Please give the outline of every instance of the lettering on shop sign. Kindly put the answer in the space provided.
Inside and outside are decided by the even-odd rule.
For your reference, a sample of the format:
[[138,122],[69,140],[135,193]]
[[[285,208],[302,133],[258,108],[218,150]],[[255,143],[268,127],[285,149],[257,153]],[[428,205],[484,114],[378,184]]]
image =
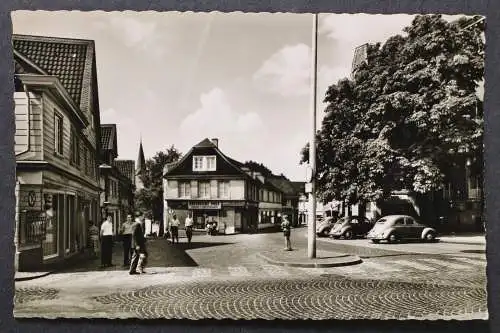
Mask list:
[[188,208],[191,209],[221,209],[221,203],[219,202],[191,202],[189,203],[188,204]]

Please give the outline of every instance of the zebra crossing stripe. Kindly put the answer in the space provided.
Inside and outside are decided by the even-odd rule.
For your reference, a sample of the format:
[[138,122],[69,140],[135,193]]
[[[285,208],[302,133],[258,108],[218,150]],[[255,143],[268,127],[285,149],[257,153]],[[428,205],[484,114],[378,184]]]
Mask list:
[[212,274],[212,270],[209,268],[194,268],[192,272],[192,277],[198,278],[203,277],[210,277]]
[[234,267],[228,267],[229,274],[232,276],[237,277],[250,276],[250,273],[246,267],[242,266],[236,266]]
[[309,275],[317,275],[326,274],[327,272],[328,271],[324,268],[315,268],[299,267],[298,269],[302,272],[303,272]]
[[396,272],[402,270],[391,263],[384,264],[370,261],[364,261],[364,262],[360,264],[368,271],[374,270],[378,271],[391,272]]
[[473,267],[464,265],[462,264],[455,263],[450,261],[446,261],[437,259],[419,259],[419,261],[422,261],[432,263],[440,266],[444,266],[450,268],[460,270],[468,270],[473,269]]
[[335,267],[335,272],[340,273],[346,275],[354,274],[365,273],[367,272],[365,268],[367,266],[363,266],[363,268],[360,263],[359,265],[347,266]]
[[407,260],[398,260],[393,262],[393,264],[399,265],[401,266],[405,266],[419,270],[424,271],[434,271],[437,269],[434,267],[432,267],[421,264],[415,261]]
[[291,274],[287,271],[287,270],[282,267],[273,265],[261,265],[262,269],[269,275],[274,276],[287,276]]
[[460,257],[453,257],[454,260],[464,262],[468,264],[480,266],[484,266],[486,265],[486,261],[484,261],[481,259],[462,258]]

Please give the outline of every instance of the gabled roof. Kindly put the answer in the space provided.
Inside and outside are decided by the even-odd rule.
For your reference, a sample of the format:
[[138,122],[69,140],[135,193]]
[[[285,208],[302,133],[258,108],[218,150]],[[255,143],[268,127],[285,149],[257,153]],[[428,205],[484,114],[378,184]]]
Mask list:
[[104,150],[117,150],[117,137],[116,132],[117,134],[116,124],[101,124],[101,149]]
[[217,170],[208,172],[196,172],[196,174],[205,175],[203,174],[212,175],[241,175],[242,177],[254,179],[241,169],[241,163],[234,160],[228,157],[221,152],[218,147],[207,138],[190,148],[192,149],[165,173],[165,176],[179,176],[192,174],[192,155],[216,155],[220,158],[216,164]]
[[92,101],[89,100],[90,88],[96,72],[95,68],[94,41],[88,40],[26,35],[13,35],[12,39],[14,54],[14,58],[17,64],[15,69],[25,72],[42,74],[55,76],[59,79],[66,90],[77,106],[86,114],[89,110]]
[[114,164],[120,173],[126,177],[133,183],[135,182],[135,162],[132,160],[114,160]]

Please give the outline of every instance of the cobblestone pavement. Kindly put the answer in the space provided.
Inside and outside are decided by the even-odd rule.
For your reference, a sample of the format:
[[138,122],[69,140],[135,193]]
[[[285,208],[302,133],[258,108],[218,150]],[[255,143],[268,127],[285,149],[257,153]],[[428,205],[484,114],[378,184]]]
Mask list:
[[325,319],[329,318],[342,319],[397,319],[458,317],[486,311],[485,296],[485,289],[477,288],[453,287],[426,283],[417,285],[409,283],[378,280],[352,279],[330,277],[311,280],[278,280],[254,282],[244,281],[230,283],[226,282],[210,282],[198,285],[182,284],[174,288],[163,286],[149,287],[131,292],[111,294],[95,298],[100,302],[115,308],[117,312],[123,311],[136,313],[140,318],[180,318],[197,319],[208,318],[225,319]]
[[[487,319],[485,259],[481,254],[463,254],[460,247],[446,249],[446,254],[421,254],[404,251],[365,258],[361,264],[353,266],[325,268],[295,268],[274,266],[265,263],[257,257],[256,251],[281,245],[282,236],[271,235],[242,235],[214,237],[198,236],[196,240],[204,246],[181,244],[171,245],[160,239],[151,248],[165,252],[175,249],[190,257],[188,264],[171,266],[168,262],[149,268],[149,275],[130,276],[121,270],[91,271],[78,270],[16,283],[16,317],[40,316],[49,318],[64,317],[147,318],[180,318],[199,319],[203,318],[320,319]],[[300,236],[296,235],[295,247],[300,243]],[[217,246],[207,246],[212,241]]]

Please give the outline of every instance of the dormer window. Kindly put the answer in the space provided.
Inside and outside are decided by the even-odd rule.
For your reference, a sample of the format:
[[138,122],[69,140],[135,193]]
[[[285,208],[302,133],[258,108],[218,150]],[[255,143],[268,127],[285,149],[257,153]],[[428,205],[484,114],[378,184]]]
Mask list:
[[216,156],[193,156],[193,171],[215,171],[216,169]]

